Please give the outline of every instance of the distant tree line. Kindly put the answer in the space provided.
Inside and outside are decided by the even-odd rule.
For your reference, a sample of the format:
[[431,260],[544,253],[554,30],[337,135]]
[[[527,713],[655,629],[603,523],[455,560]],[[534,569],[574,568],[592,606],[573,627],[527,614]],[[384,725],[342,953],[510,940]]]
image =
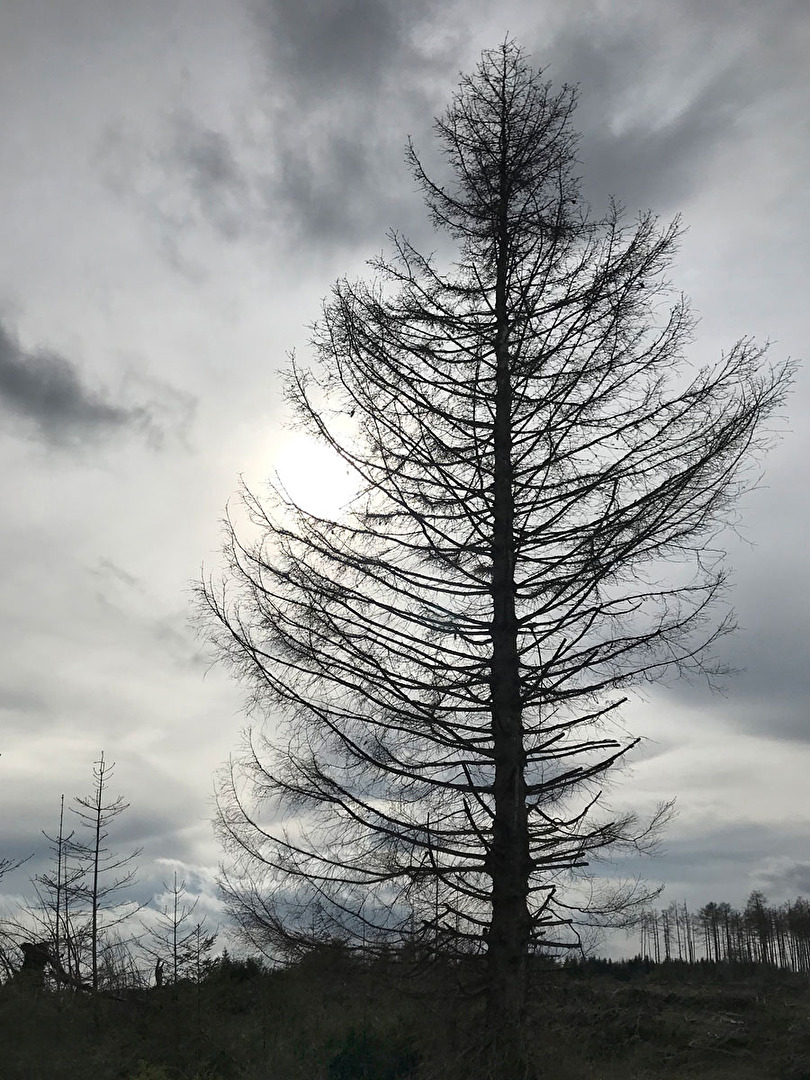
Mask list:
[[700,961],[765,964],[799,972],[810,972],[810,901],[801,897],[777,906],[769,906],[765,896],[760,891],[752,891],[743,910],[734,909],[728,902],[710,902],[696,912],[690,912],[686,904],[674,902],[664,909],[644,911],[638,922],[642,957],[655,961],[678,960],[694,963]]

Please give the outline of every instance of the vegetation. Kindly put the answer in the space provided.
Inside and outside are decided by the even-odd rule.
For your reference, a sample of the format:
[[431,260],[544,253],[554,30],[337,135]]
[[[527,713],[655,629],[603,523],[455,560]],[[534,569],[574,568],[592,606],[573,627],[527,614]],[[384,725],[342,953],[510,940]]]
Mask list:
[[138,936],[114,937],[112,925],[98,929],[97,989],[94,993],[89,942],[89,910],[81,911],[81,877],[61,817],[58,833],[51,841],[54,871],[34,879],[39,906],[0,927],[0,1039],[3,1080],[300,1080],[464,1080],[494,1076],[512,1080],[552,1077],[556,1080],[721,1080],[810,1080],[810,987],[806,975],[810,926],[806,899],[775,907],[755,892],[741,913],[726,903],[711,903],[690,914],[682,904],[643,914],[638,924],[643,955],[629,962],[569,958],[564,965],[537,955],[530,960],[524,1060],[519,1070],[496,1058],[486,1032],[484,959],[472,953],[456,960],[445,958],[417,927],[406,946],[374,957],[333,940],[305,952],[293,963],[270,969],[257,959],[211,958],[215,942],[186,899],[184,883],[175,878],[154,918]]
[[[293,966],[270,971],[253,962],[220,958],[197,985],[187,982],[96,1001],[72,992],[31,994],[9,985],[0,987],[0,1030],[3,1080],[284,1080],[479,1080],[490,1066],[480,1039],[484,1002],[475,993],[481,959],[461,964],[432,963],[426,967],[390,958],[363,964],[340,948],[322,948]],[[810,1075],[810,985],[806,979],[765,965],[654,963],[640,959],[621,963],[569,960],[564,966],[538,959],[531,963],[527,1032],[529,1066],[518,1077],[568,1080],[806,1080]]]

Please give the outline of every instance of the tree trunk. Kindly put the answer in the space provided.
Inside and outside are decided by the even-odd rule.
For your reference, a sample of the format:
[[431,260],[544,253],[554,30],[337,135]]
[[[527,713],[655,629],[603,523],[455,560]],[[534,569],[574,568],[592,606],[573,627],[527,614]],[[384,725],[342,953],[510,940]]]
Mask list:
[[[488,1009],[491,1034],[512,1040],[519,1032],[525,1005],[527,977],[527,958],[531,927],[526,894],[530,867],[523,736],[515,598],[514,504],[512,452],[512,395],[506,287],[509,249],[507,219],[507,179],[502,170],[496,294],[496,392],[494,430],[492,577],[493,620],[492,625],[491,693],[492,727],[495,772],[493,837],[488,867],[492,880],[492,917],[488,938]],[[502,163],[506,158],[502,135]]]

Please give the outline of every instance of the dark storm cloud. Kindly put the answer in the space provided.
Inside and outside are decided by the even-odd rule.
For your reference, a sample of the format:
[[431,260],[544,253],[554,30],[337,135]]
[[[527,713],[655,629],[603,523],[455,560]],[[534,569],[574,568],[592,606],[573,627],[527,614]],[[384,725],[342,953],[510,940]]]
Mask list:
[[0,322],[0,403],[7,413],[33,426],[39,436],[46,441],[53,443],[85,439],[89,437],[131,427],[142,428],[149,420],[148,412],[141,407],[127,408],[110,402],[86,384],[77,366],[67,358],[55,352],[44,350],[26,351],[10,330]]

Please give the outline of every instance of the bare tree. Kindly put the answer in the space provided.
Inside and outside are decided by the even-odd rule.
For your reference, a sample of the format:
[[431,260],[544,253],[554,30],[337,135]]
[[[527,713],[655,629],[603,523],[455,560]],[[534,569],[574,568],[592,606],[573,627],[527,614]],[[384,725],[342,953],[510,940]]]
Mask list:
[[51,938],[50,953],[60,961],[64,953],[68,970],[74,978],[78,978],[81,940],[85,935],[75,922],[74,915],[78,891],[84,876],[85,849],[74,841],[75,831],[66,834],[64,826],[64,793],[60,799],[60,818],[56,836],[52,837],[43,830],[43,834],[50,843],[54,869],[36,877],[34,883],[43,925],[47,925]]
[[[13,949],[22,951],[27,962],[23,966],[28,979],[42,957],[47,952],[46,962],[39,965],[42,981],[49,972],[58,986],[85,988],[80,977],[81,956],[89,941],[89,927],[77,907],[77,893],[84,877],[86,850],[74,840],[74,832],[64,833],[64,794],[60,802],[60,817],[56,836],[52,837],[43,830],[43,834],[50,844],[52,867],[31,879],[36,903],[22,905],[17,915],[4,920],[0,929],[0,935]],[[7,971],[15,969],[7,955],[4,964]]]
[[[139,854],[138,850],[122,858],[110,852],[106,846],[108,824],[129,806],[119,798],[109,805],[105,801],[112,767],[105,762],[104,752],[94,766],[95,790],[91,796],[75,799],[79,809],[70,808],[92,832],[91,840],[77,839],[75,830],[66,833],[64,817],[64,794],[61,798],[59,824],[55,837],[43,831],[51,847],[52,869],[31,879],[37,903],[21,905],[18,914],[3,920],[0,929],[0,967],[10,976],[16,969],[12,954],[19,948],[23,953],[25,978],[43,983],[47,974],[57,987],[97,991],[101,981],[111,987],[141,981],[127,940],[108,933],[138,911],[138,903],[109,904],[109,898],[133,882],[134,870],[107,881],[106,875],[129,864]],[[85,980],[85,969],[90,966],[91,982]]]
[[763,366],[764,349],[742,339],[716,365],[694,370],[684,360],[694,326],[684,299],[672,294],[665,276],[676,248],[678,223],[663,227],[647,212],[627,226],[617,205],[598,221],[580,201],[571,87],[555,93],[510,42],[484,56],[435,127],[449,170],[441,183],[428,176],[412,146],[408,155],[435,227],[458,245],[455,263],[421,255],[406,239],[392,233],[393,255],[376,260],[373,284],[337,282],[314,331],[312,362],[292,365],[286,388],[300,428],[330,446],[357,476],[359,494],[345,513],[330,521],[301,509],[277,486],[264,498],[242,491],[251,528],[226,521],[229,570],[224,581],[204,580],[200,597],[214,639],[264,715],[282,718],[280,736],[252,733],[220,791],[218,824],[237,861],[223,879],[224,894],[247,934],[295,945],[331,932],[357,948],[406,938],[410,928],[439,946],[486,950],[490,1027],[506,1039],[520,1029],[530,951],[575,945],[572,925],[584,910],[613,912],[621,903],[575,887],[590,862],[622,845],[642,846],[654,828],[604,806],[605,777],[635,743],[612,729],[627,688],[672,672],[716,676],[710,645],[732,628],[731,616],[707,619],[726,582],[723,559],[714,542],[738,494],[756,480],[749,467],[768,440],[764,424],[784,399],[791,368]]
[[[135,868],[126,869],[121,875],[115,873],[127,867],[140,855],[140,848],[122,857],[106,846],[109,825],[130,806],[120,796],[111,802],[107,802],[107,791],[114,765],[107,764],[103,750],[99,760],[94,763],[93,774],[95,785],[91,795],[76,798],[77,807],[70,808],[90,834],[90,838],[82,843],[70,841],[82,860],[82,880],[71,885],[71,892],[88,906],[91,986],[94,992],[99,988],[100,957],[102,942],[102,930],[109,930],[134,914],[140,905],[136,903],[110,904],[110,900],[134,882]],[[119,952],[122,944],[116,941],[115,948]],[[109,874],[117,874],[110,880]]]
[[169,891],[168,902],[158,911],[155,925],[145,926],[149,940],[141,940],[141,948],[155,963],[155,981],[157,986],[162,986],[167,970],[170,983],[176,983],[180,977],[190,978],[198,983],[210,960],[210,955],[216,941],[216,933],[208,932],[204,919],[190,922],[199,899],[189,904],[186,900],[186,883],[183,879],[178,885],[177,874],[175,870],[171,890],[164,882],[164,888]]
[[[110,951],[115,952],[119,968],[123,968],[121,941],[106,941],[99,915],[107,894],[116,890],[117,886],[108,887],[99,881],[105,870],[110,868],[104,847],[106,819],[102,812],[102,831],[99,836],[95,830],[92,845],[75,839],[75,831],[64,832],[64,794],[61,800],[59,824],[56,837],[42,831],[51,846],[52,869],[31,879],[36,903],[22,905],[18,915],[4,920],[0,930],[0,937],[25,953],[27,973],[38,966],[43,979],[48,972],[57,987],[87,990],[98,988],[98,977],[92,984],[85,982],[84,973],[89,957],[92,970],[94,955],[96,973],[102,968],[100,958]],[[107,922],[111,926],[120,921],[121,912],[117,910]],[[113,970],[110,962],[104,962],[105,971]],[[132,914],[132,905],[126,905],[126,915]],[[97,858],[98,876],[92,873]],[[46,954],[46,963],[39,964],[41,957]],[[122,884],[131,881],[130,874]]]

